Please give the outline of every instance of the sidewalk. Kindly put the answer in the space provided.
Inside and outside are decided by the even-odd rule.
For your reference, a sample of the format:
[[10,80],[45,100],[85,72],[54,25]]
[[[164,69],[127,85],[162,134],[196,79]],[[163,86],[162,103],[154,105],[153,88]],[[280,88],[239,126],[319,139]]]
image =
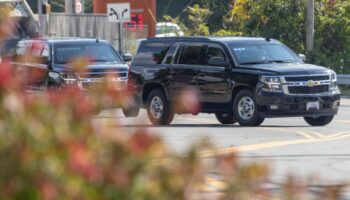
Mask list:
[[350,98],[346,98],[348,97],[344,98],[341,98],[341,104],[340,102],[341,106],[343,106],[350,107]]

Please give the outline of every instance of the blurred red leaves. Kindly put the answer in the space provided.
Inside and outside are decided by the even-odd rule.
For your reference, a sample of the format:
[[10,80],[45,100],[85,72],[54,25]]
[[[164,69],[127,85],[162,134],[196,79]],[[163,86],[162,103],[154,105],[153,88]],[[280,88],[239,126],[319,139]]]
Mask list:
[[82,175],[86,177],[88,179],[87,180],[95,182],[100,181],[102,177],[102,173],[100,169],[99,169],[94,161],[93,155],[94,155],[88,148],[87,144],[83,142],[79,142],[75,141],[68,146],[69,164],[70,168],[77,173]]
[[12,85],[13,77],[12,68],[10,64],[9,60],[3,60],[0,64],[0,86],[1,90],[3,90],[7,88]]
[[128,142],[128,146],[130,151],[135,154],[140,155],[146,153],[144,152],[148,152],[153,145],[159,142],[159,139],[153,135],[149,133],[144,129],[139,129],[139,130],[135,132],[136,133],[132,135]]
[[175,100],[175,104],[173,106],[173,110],[177,113],[186,113],[197,114],[200,112],[201,108],[198,92],[194,89],[190,87],[188,87],[181,91]]

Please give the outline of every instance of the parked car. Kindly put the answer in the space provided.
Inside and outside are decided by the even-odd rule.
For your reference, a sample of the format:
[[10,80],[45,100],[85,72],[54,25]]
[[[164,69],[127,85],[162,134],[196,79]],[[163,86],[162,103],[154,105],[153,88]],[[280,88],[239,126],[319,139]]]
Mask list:
[[168,37],[183,36],[184,34],[181,30],[179,26],[176,24],[169,22],[160,22],[156,24],[156,37]]
[[147,109],[150,121],[154,124],[170,124],[176,111],[172,110],[171,104],[176,104],[177,96],[181,90],[190,86],[197,92],[201,107],[200,113],[214,113],[221,124],[233,124],[237,122],[243,126],[258,126],[268,117],[303,117],[307,123],[313,126],[322,126],[330,123],[337,113],[340,103],[340,94],[337,84],[337,77],[335,72],[326,68],[304,63],[302,59],[281,42],[267,38],[237,37],[174,37],[172,38],[154,38],[142,41],[137,53],[131,65],[129,81],[133,82],[136,89],[135,99],[139,107]]
[[[25,71],[26,79],[31,80],[26,82],[26,89],[32,91],[43,92],[50,88],[54,88],[58,89],[65,86],[70,85],[76,86],[83,91],[91,91],[97,85],[108,75],[115,75],[114,82],[122,89],[126,86],[128,75],[129,66],[124,62],[129,62],[132,58],[128,56],[121,57],[108,41],[97,39],[71,38],[49,38],[45,39],[27,39],[19,41],[16,48],[16,56],[26,55],[29,51],[35,59],[31,59],[32,61],[24,63],[22,62],[14,62],[13,65],[17,70]],[[83,72],[76,71],[69,66],[68,63],[79,57],[86,57],[90,59],[90,63]],[[125,113],[129,114],[129,110],[125,109]]]

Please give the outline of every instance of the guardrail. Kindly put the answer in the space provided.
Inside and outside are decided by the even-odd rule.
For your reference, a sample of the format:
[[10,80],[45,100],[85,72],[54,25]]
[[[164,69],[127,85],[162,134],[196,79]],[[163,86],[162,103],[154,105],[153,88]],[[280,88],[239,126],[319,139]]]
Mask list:
[[350,85],[350,74],[338,74],[337,76],[337,80],[339,85]]

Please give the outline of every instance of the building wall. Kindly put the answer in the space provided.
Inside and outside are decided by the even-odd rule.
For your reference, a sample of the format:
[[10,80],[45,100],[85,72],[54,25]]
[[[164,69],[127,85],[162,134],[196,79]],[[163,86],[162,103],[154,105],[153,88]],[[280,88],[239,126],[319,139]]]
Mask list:
[[94,9],[94,13],[101,13],[106,14],[107,6],[108,3],[121,3],[130,2],[131,10],[131,14],[132,22],[128,24],[136,25],[136,29],[143,29],[143,25],[147,25],[148,27],[148,37],[154,37],[155,35],[156,17],[156,0],[94,0],[93,3]]

